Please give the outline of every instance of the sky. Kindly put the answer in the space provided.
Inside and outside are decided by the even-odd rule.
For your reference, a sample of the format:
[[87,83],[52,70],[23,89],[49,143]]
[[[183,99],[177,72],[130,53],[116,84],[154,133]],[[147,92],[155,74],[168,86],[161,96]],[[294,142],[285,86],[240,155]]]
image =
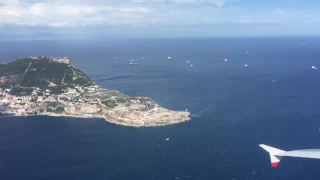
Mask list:
[[0,0],[0,38],[13,37],[28,37],[32,38],[41,37],[128,37],[159,37],[192,36],[305,36],[320,35],[320,0],[309,0],[305,1],[299,0]]

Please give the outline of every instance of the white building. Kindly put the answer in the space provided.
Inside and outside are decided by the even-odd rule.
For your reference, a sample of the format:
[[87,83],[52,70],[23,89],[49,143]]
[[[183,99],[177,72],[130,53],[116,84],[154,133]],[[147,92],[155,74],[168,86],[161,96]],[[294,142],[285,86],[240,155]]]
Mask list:
[[0,100],[1,104],[9,104],[11,102],[7,99],[2,99],[1,102]]

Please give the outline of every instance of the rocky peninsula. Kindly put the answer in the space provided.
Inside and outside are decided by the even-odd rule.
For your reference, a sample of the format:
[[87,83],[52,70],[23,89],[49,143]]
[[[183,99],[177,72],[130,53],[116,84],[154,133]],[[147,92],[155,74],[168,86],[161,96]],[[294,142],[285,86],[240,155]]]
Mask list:
[[146,97],[135,97],[129,96],[117,91],[105,89],[100,87],[90,80],[86,74],[74,67],[70,58],[66,57],[48,57],[42,56],[40,57],[28,57],[12,61],[5,64],[0,64],[0,111],[1,115],[9,114],[21,116],[39,115],[58,116],[66,116],[86,118],[102,118],[109,122],[121,125],[138,127],[161,126],[178,123],[190,120],[190,113],[185,111],[174,111],[163,108],[150,98]]

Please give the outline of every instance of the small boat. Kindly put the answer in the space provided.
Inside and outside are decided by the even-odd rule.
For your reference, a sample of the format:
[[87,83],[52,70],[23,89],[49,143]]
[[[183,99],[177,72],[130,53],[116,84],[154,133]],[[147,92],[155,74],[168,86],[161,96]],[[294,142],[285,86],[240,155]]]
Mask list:
[[186,63],[189,63],[187,64],[192,63],[190,61],[186,61]]
[[192,63],[190,66],[193,67]]
[[226,59],[223,61],[228,62],[228,60]]
[[169,60],[173,60],[173,58],[169,57],[166,58]]
[[132,59],[129,61],[134,62],[134,60]]
[[169,141],[169,138],[166,138],[166,141]]
[[117,58],[114,59],[117,60]]
[[315,70],[317,70],[317,67],[313,66],[311,68]]
[[248,67],[248,65],[246,64],[243,66]]
[[132,65],[136,65],[136,63],[131,62],[128,64]]

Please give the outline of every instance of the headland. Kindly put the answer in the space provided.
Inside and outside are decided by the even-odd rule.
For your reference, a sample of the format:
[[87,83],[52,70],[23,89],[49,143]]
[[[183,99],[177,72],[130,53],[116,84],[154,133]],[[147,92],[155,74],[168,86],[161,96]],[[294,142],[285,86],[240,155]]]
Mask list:
[[126,95],[118,91],[101,88],[84,73],[73,66],[71,59],[67,57],[48,57],[43,56],[39,57],[28,57],[12,61],[5,64],[0,64],[0,111],[2,115],[9,114],[20,116],[40,115],[57,116],[65,116],[81,118],[102,118],[109,122],[121,125],[139,127],[162,126],[188,121],[190,113],[185,111],[174,111],[161,107],[153,99],[146,97],[135,97]]

